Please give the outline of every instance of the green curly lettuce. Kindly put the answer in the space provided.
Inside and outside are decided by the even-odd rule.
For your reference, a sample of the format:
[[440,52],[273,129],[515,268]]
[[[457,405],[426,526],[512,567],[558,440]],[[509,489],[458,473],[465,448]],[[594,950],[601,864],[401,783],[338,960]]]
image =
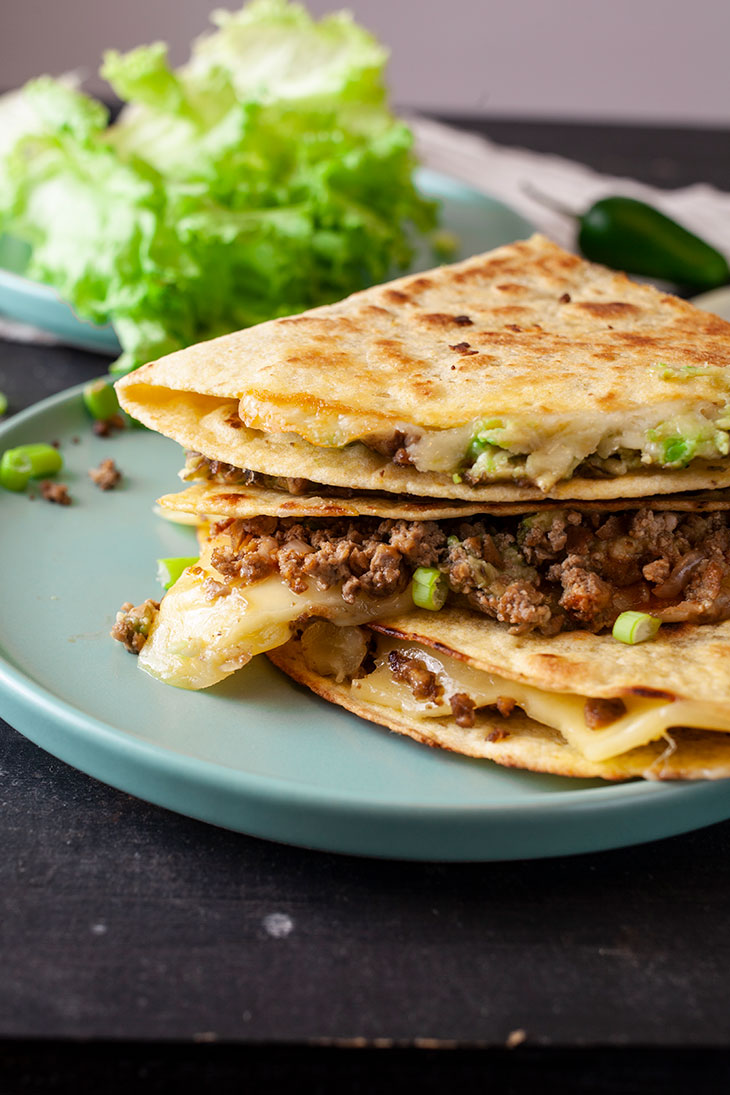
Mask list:
[[[415,190],[411,133],[389,110],[384,80],[385,50],[344,12],[315,22],[302,6],[282,0],[254,0],[237,13],[217,12],[211,17],[217,29],[194,42],[189,62],[177,70],[170,68],[165,44],[157,43],[123,54],[107,52],[101,71],[119,97],[128,101],[115,124],[109,125],[105,108],[66,82],[42,78],[15,93],[13,139],[0,146],[0,228],[32,244],[28,275],[55,286],[81,316],[96,322],[113,322],[124,351],[116,370],[125,371],[170,350],[241,327],[331,301],[384,278],[410,261],[409,225],[425,231],[435,223],[434,207]],[[0,99],[0,132],[6,105]]]

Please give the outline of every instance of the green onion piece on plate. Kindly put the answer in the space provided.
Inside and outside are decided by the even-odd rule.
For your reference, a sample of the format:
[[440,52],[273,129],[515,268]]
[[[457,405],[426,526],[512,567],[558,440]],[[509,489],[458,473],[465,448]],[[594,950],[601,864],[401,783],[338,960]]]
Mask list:
[[643,642],[654,637],[661,626],[661,620],[648,614],[634,611],[627,611],[620,614],[615,621],[612,634],[614,638],[623,643],[633,645]]
[[18,492],[24,491],[30,478],[30,461],[22,453],[18,456],[17,450],[7,450],[0,461],[0,485],[7,490]]
[[110,382],[103,377],[85,384],[83,391],[83,400],[86,407],[93,418],[100,421],[106,421],[119,412],[119,402],[114,388]]
[[8,407],[8,401],[7,397],[4,393],[0,391],[0,416],[4,415],[7,411]]
[[56,473],[61,469],[63,462],[61,455],[53,446],[41,443],[20,446],[5,451],[0,462],[0,484],[6,489],[18,492],[24,490],[30,478],[42,478]]
[[448,584],[443,574],[436,567],[418,567],[414,572],[411,590],[414,603],[419,607],[435,611],[441,610],[446,600],[448,592]]
[[157,579],[163,586],[167,591],[178,579],[186,568],[193,565],[198,562],[198,556],[191,557],[173,557],[161,558],[157,560]]

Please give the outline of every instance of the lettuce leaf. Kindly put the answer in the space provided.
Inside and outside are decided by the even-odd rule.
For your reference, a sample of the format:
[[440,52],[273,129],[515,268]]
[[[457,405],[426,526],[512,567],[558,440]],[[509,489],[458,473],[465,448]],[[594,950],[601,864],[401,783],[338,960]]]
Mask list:
[[[334,300],[406,266],[410,259],[409,228],[430,229],[435,221],[435,208],[414,189],[412,135],[389,111],[384,80],[385,50],[344,12],[315,22],[301,5],[281,0],[255,0],[237,13],[217,12],[211,17],[217,29],[194,42],[189,62],[176,70],[170,67],[165,44],[157,43],[124,53],[107,52],[101,72],[127,104],[111,127],[104,107],[66,82],[44,78],[27,84],[13,106],[14,137],[0,146],[0,228],[32,244],[30,276],[54,285],[80,315],[98,322],[113,321],[124,351],[116,369],[123,371],[170,350],[244,326]],[[0,99],[0,132],[10,104]]]

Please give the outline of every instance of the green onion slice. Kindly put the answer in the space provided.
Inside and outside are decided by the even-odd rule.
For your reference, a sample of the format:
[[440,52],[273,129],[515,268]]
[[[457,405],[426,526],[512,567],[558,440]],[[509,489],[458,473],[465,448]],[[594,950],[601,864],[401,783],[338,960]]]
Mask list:
[[5,451],[0,462],[0,484],[6,489],[14,491],[24,491],[30,478],[43,478],[57,473],[63,465],[63,460],[57,449],[45,443],[36,443],[16,447]]
[[414,603],[419,607],[435,611],[441,610],[446,600],[448,592],[448,585],[445,577],[436,567],[418,567],[414,572],[411,590]]
[[7,450],[0,461],[0,485],[7,490],[18,492],[24,491],[30,478],[31,470],[30,461],[22,453],[18,456],[18,450]]
[[2,416],[7,412],[8,406],[8,401],[7,397],[4,392],[0,392],[0,416]]
[[105,422],[119,412],[119,403],[116,393],[112,384],[103,377],[85,384],[83,391],[83,400],[87,409],[94,419]]
[[161,558],[157,560],[157,579],[163,586],[167,591],[178,579],[186,568],[193,565],[198,562],[198,556],[191,557],[173,557]]
[[623,643],[633,645],[643,642],[654,637],[661,626],[661,620],[648,614],[634,611],[627,611],[620,614],[615,621],[612,634],[614,638]]

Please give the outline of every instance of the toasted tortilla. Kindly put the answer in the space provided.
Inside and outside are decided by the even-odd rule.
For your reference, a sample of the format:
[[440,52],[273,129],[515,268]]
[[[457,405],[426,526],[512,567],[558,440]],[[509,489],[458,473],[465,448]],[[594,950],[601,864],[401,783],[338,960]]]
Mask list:
[[[327,495],[325,486],[320,493],[289,494],[285,491],[256,486],[228,486],[211,483],[197,483],[182,491],[161,497],[157,503],[165,513],[198,515],[202,517],[239,519],[263,515],[280,517],[329,518],[368,516],[406,520],[432,521],[484,514],[496,516],[517,516],[529,512],[524,503],[481,503],[407,497],[395,497],[384,494],[357,494],[343,499]],[[614,512],[642,508],[690,512],[706,512],[730,509],[730,489],[622,500],[564,501],[561,506],[582,511]],[[556,502],[543,500],[533,503],[532,510],[556,508]]]
[[483,416],[508,416],[526,434],[537,431],[542,447],[564,442],[575,451],[610,419],[612,431],[629,422],[642,437],[653,423],[680,420],[690,408],[720,416],[730,393],[730,324],[678,299],[581,260],[539,236],[428,274],[407,277],[298,316],[279,319],[174,353],[129,375],[117,385],[123,407],[146,424],[211,458],[274,475],[299,475],[325,484],[441,498],[488,501],[530,501],[541,497],[616,498],[730,486],[730,464],[720,456],[710,464],[640,468],[609,479],[588,478],[580,471],[551,485],[548,469],[542,489],[524,480],[454,482],[452,469],[398,466],[360,442],[362,438],[389,437],[402,428],[438,432],[467,429]]
[[592,697],[653,696],[730,705],[730,620],[715,624],[664,624],[653,640],[629,646],[614,639],[610,633],[593,634],[586,631],[565,631],[553,636],[511,634],[497,621],[463,608],[447,606],[437,613],[419,609],[371,626],[375,631],[436,648],[480,670],[555,692],[572,692]]
[[[404,648],[413,643],[503,681],[499,694],[518,695],[520,684],[550,694],[561,705],[561,697],[615,699],[659,709],[676,704],[686,719],[693,705],[710,703],[724,718],[730,699],[730,621],[711,626],[665,625],[652,641],[630,646],[615,641],[611,635],[572,631],[548,638],[535,634],[519,636],[506,633],[499,623],[464,609],[446,607],[437,613],[420,610],[367,625],[370,631],[390,638]],[[639,776],[655,780],[723,778],[730,777],[730,730],[669,726],[658,739],[629,749],[604,757],[570,742],[555,728],[530,717],[518,707],[505,719],[490,706],[478,709],[474,727],[460,726],[452,715],[432,717],[372,701],[346,681],[339,683],[314,671],[304,659],[300,639],[296,638],[266,655],[291,678],[364,718],[428,744],[513,767],[568,776],[617,780]],[[601,729],[587,733],[603,734],[610,731]]]
[[328,701],[338,705],[365,719],[430,746],[436,746],[473,758],[490,760],[502,766],[576,778],[599,778],[616,781],[639,777],[651,780],[691,780],[730,777],[730,734],[680,728],[661,740],[603,761],[591,761],[567,743],[559,732],[516,711],[506,720],[490,708],[478,711],[474,727],[464,728],[452,718],[422,718],[374,703],[365,703],[353,694],[347,682],[339,683],[313,672],[303,660],[300,643],[293,641],[266,654],[269,660],[292,679]]

